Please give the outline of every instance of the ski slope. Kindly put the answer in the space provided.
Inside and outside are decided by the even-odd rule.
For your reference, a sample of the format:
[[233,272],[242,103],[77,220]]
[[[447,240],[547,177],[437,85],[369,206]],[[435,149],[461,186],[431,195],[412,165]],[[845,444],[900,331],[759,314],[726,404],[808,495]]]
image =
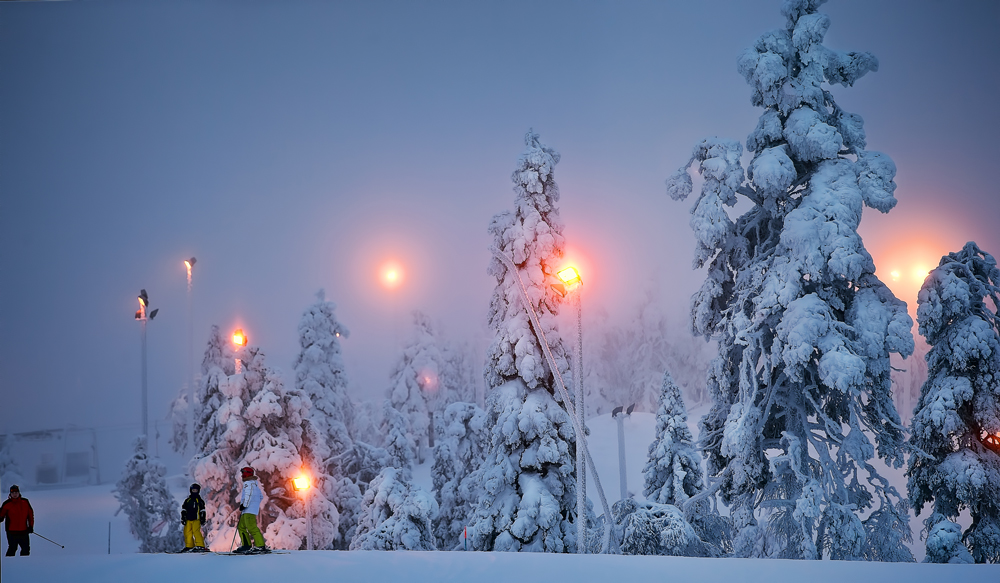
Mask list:
[[[0,574],[4,583],[61,581],[86,583],[119,582],[237,581],[241,583],[286,581],[389,582],[469,582],[602,581],[636,583],[647,581],[844,583],[859,580],[917,583],[1000,583],[1000,565],[939,565],[825,561],[800,561],[666,557],[486,553],[482,552],[385,552],[297,551],[286,554],[243,557],[208,554],[190,555],[144,555],[136,553],[139,544],[128,532],[127,516],[114,514],[118,505],[112,494],[113,483],[96,486],[23,492],[35,508],[37,532],[65,545],[64,549],[33,536],[31,557],[0,557]],[[607,415],[589,419],[589,443],[609,504],[619,499],[617,424]],[[654,435],[655,417],[647,413],[636,413],[625,420],[627,490],[641,497],[645,452]],[[429,463],[415,469],[414,480],[430,490]],[[178,500],[186,494],[188,479],[181,474],[170,481]],[[601,506],[590,478],[587,491],[599,514]],[[923,543],[918,540],[911,547],[921,559]],[[912,523],[919,530],[919,520]]]

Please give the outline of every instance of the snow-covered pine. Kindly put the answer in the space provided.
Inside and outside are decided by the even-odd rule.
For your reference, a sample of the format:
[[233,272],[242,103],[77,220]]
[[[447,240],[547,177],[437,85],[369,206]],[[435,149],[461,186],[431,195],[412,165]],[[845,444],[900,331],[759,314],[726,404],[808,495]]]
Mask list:
[[640,501],[630,498],[615,503],[613,509],[616,519],[616,526],[620,531],[622,555],[657,555],[702,557],[711,556],[708,547],[701,541],[693,527],[685,520],[683,512],[673,504],[662,504],[649,501]]
[[[486,459],[474,477],[482,486],[469,529],[473,549],[491,551],[576,552],[576,526],[575,435],[571,419],[560,403],[562,399],[529,319],[515,274],[494,256],[488,271],[497,281],[489,311],[489,325],[495,336],[487,354],[484,374],[490,393],[487,402],[487,426],[490,430]],[[488,229],[494,238],[493,249],[509,258],[517,268],[564,380],[570,385],[568,352],[556,328],[556,316],[561,298],[552,288],[563,252],[562,224],[556,205],[560,195],[552,172],[560,156],[552,149],[542,145],[536,133],[529,131],[525,139],[526,147],[513,174],[516,210],[495,215]]]
[[678,388],[668,370],[663,375],[658,409],[656,415],[656,429],[655,438],[648,448],[647,464],[644,469],[645,487],[643,494],[650,502],[679,506],[704,489],[701,457],[695,449],[693,437],[687,423],[687,411]]
[[351,435],[355,441],[360,441],[374,447],[380,447],[383,442],[383,436],[380,429],[383,422],[383,399],[367,400],[356,404],[354,408],[354,417],[350,425]]
[[400,474],[408,479],[410,478],[415,459],[414,442],[410,430],[407,417],[393,406],[387,398],[383,406],[383,422],[381,428],[384,438],[384,451],[388,453],[387,466],[400,470]]
[[9,487],[12,484],[24,484],[24,478],[20,467],[13,455],[12,448],[14,441],[14,435],[8,432],[3,438],[2,445],[0,448],[0,489]]
[[179,391],[177,396],[171,403],[168,415],[172,430],[171,434],[168,438],[168,442],[173,450],[177,453],[182,454],[188,449],[188,422],[189,410],[192,406],[189,393],[186,387],[182,387]]
[[[928,375],[912,418],[910,443],[917,451],[910,459],[908,470],[908,490],[913,508],[918,515],[926,503],[933,503],[933,513],[925,523],[927,532],[933,532],[938,522],[945,520],[955,521],[964,509],[971,514],[972,522],[961,538],[977,563],[1000,561],[1000,389],[1000,316],[996,313],[1000,302],[1000,271],[993,256],[983,251],[973,242],[968,242],[962,250],[942,257],[939,266],[930,272],[919,293],[917,315],[919,330],[931,347],[927,355]],[[947,561],[947,553],[933,555]],[[928,537],[928,558],[932,541]]]
[[[197,393],[194,406],[190,402],[188,392],[182,388],[171,404],[169,418],[172,424],[172,435],[169,441],[175,452],[182,453],[187,451],[189,446],[193,446],[193,455],[198,456],[204,449],[206,439],[205,428],[219,403],[218,395],[220,378],[234,373],[233,352],[217,325],[212,325],[201,367],[201,379],[196,389]],[[190,417],[194,422],[194,444],[188,444],[188,434],[187,427],[189,416],[188,408],[193,406],[195,409]]]
[[455,402],[446,408],[441,419],[441,442],[434,448],[434,464],[431,472],[435,498],[439,506],[439,514],[433,526],[438,548],[448,550],[456,547],[472,513],[472,506],[479,496],[479,484],[468,477],[482,465],[485,453],[484,448],[486,440],[486,413],[471,403]]
[[173,552],[181,548],[183,544],[180,522],[180,509],[178,503],[171,494],[166,483],[166,468],[158,459],[148,457],[145,436],[140,436],[134,443],[134,452],[127,462],[121,477],[117,483],[114,492],[120,506],[118,511],[124,511],[128,515],[130,531],[140,542],[139,552],[144,553]]
[[[295,363],[295,387],[309,397],[312,406],[308,418],[312,431],[306,432],[304,439],[304,456],[317,481],[315,495],[322,496],[331,515],[325,522],[338,525],[337,530],[332,538],[320,537],[314,519],[314,548],[346,549],[356,525],[350,521],[360,503],[360,489],[343,482],[348,480],[344,467],[349,464],[354,445],[348,430],[348,424],[353,417],[353,406],[347,394],[347,378],[339,339],[348,337],[349,331],[335,317],[335,303],[326,301],[324,291],[317,292],[317,302],[306,309],[298,325],[300,351]],[[318,438],[314,444],[310,439],[310,435]],[[356,493],[357,499],[349,498]]]
[[418,310],[413,312],[414,334],[408,344],[404,346],[392,372],[387,396],[394,407],[406,416],[418,462],[422,464],[429,451],[430,411],[440,412],[454,399],[449,395],[451,388],[443,381],[448,378],[446,354],[443,343],[426,315]]
[[357,530],[349,550],[435,550],[432,522],[438,511],[437,503],[430,494],[410,483],[409,478],[396,468],[385,468],[372,481],[362,500]]
[[[704,184],[691,211],[691,225],[697,240],[694,266],[708,268],[707,280],[691,300],[694,333],[718,340],[719,355],[707,375],[714,406],[701,420],[701,444],[707,455],[709,482],[719,490],[738,528],[736,555],[843,559],[890,555],[887,550],[870,548],[887,537],[867,536],[863,516],[873,511],[894,515],[877,523],[908,529],[907,515],[899,513],[901,495],[878,475],[870,461],[876,454],[894,468],[903,464],[904,430],[891,397],[889,353],[907,356],[914,348],[906,306],[875,276],[875,266],[857,231],[864,204],[885,213],[895,205],[894,163],[884,154],[866,151],[862,118],[841,109],[823,83],[849,86],[878,64],[871,54],[830,50],[821,44],[831,20],[816,10],[823,0],[787,0],[781,5],[787,27],[764,34],[738,59],[738,69],[752,88],[752,102],[765,110],[746,144],[753,157],[744,176],[739,142],[710,137],[697,145],[690,161],[667,180],[667,191],[674,200],[688,197],[694,184],[686,169],[696,162]],[[740,195],[751,207],[734,221],[725,208],[735,206]]]

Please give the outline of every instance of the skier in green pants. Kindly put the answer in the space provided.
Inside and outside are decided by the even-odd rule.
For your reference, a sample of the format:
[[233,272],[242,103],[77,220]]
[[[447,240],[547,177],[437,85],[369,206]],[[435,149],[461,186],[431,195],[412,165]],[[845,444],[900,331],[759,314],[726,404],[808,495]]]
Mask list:
[[237,527],[241,541],[241,546],[235,552],[243,554],[256,554],[269,552],[265,545],[263,537],[257,523],[257,517],[262,501],[262,492],[256,476],[252,467],[243,467],[241,471],[243,483],[240,501],[240,507],[241,513]]

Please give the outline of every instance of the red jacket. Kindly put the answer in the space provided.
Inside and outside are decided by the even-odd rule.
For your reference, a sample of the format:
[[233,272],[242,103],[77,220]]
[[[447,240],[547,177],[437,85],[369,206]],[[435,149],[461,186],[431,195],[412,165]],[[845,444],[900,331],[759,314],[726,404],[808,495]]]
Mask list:
[[0,507],[0,520],[5,520],[5,531],[12,532],[26,531],[33,526],[34,519],[33,510],[27,499],[19,497],[20,498],[9,498]]

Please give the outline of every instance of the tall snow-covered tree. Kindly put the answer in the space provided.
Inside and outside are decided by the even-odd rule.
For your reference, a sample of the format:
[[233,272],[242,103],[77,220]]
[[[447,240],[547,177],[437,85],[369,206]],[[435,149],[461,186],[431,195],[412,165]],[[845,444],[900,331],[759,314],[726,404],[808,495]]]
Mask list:
[[114,493],[120,505],[120,510],[124,511],[129,519],[130,532],[140,541],[139,553],[174,552],[183,547],[183,539],[179,522],[179,506],[166,485],[166,467],[158,460],[148,456],[145,437],[136,438],[133,456],[128,461],[121,477],[117,483]]
[[[576,528],[575,433],[540,343],[538,332],[544,332],[556,363],[570,387],[568,352],[557,330],[555,318],[561,298],[551,287],[563,253],[562,223],[556,205],[560,195],[552,172],[560,156],[552,149],[542,145],[537,134],[528,131],[525,149],[512,176],[515,194],[515,211],[495,215],[488,230],[494,237],[494,250],[509,257],[519,273],[510,272],[504,263],[494,257],[488,271],[498,280],[489,309],[489,324],[495,336],[488,352],[484,374],[491,391],[487,401],[487,426],[490,430],[486,459],[476,477],[483,488],[473,515],[472,546],[477,550],[516,551],[576,552]],[[518,281],[519,274],[543,330],[533,329]]]
[[[942,257],[939,266],[930,272],[919,293],[917,315],[919,330],[931,347],[927,357],[928,375],[912,418],[910,443],[920,451],[911,456],[908,471],[908,489],[914,511],[919,514],[926,503],[933,503],[932,513],[925,523],[928,533],[943,520],[955,521],[962,510],[968,510],[973,521],[961,537],[977,563],[1000,561],[1000,316],[996,313],[1000,302],[1000,271],[993,256],[983,251],[973,242],[968,242],[962,250]],[[936,556],[945,557],[948,553],[939,552]],[[928,558],[931,543],[928,538]]]
[[687,424],[687,413],[680,392],[668,370],[664,373],[656,418],[656,435],[648,450],[648,460],[644,470],[645,483],[644,496],[651,502],[679,506],[704,488],[701,457],[695,449],[693,436]]
[[23,475],[20,467],[13,455],[12,448],[14,441],[14,435],[9,433],[3,437],[2,446],[0,446],[0,489],[8,487],[13,484],[20,484],[24,483]]
[[[675,200],[688,197],[694,184],[686,169],[696,163],[704,183],[690,214],[697,243],[694,266],[708,268],[707,280],[691,300],[694,333],[718,340],[719,354],[707,377],[714,404],[700,423],[710,479],[731,509],[738,532],[735,553],[742,556],[861,558],[890,556],[893,551],[872,547],[892,539],[865,529],[897,524],[900,532],[910,532],[899,494],[869,462],[877,455],[894,468],[903,464],[904,430],[891,397],[889,353],[906,356],[913,351],[912,324],[905,307],[875,275],[875,266],[857,231],[865,205],[887,213],[895,204],[894,163],[884,154],[867,150],[862,118],[839,107],[828,87],[837,84],[849,86],[878,65],[873,54],[832,50],[821,44],[831,20],[816,10],[823,0],[786,0],[782,6],[786,27],[762,35],[738,60],[738,69],[752,89],[752,103],[765,110],[745,143],[752,158],[744,175],[739,142],[711,137],[696,145],[690,162],[667,180],[667,191]],[[749,209],[733,221],[726,209],[743,197]]]
[[[326,301],[324,291],[320,290],[317,295],[317,302],[306,309],[298,326],[300,351],[295,363],[295,384],[297,389],[307,395],[312,405],[308,420],[312,430],[306,434],[304,443],[308,466],[312,468],[316,478],[316,495],[324,497],[327,507],[337,513],[337,531],[331,539],[320,538],[314,533],[314,548],[329,548],[346,549],[356,524],[351,519],[360,503],[360,489],[355,485],[340,482],[351,481],[344,469],[349,465],[354,446],[347,426],[353,417],[353,406],[347,394],[347,378],[339,339],[348,337],[349,331],[335,318],[335,303]],[[313,434],[318,440],[314,443],[307,438]]]
[[472,505],[479,497],[479,484],[468,478],[482,463],[485,453],[486,413],[471,403],[457,402],[449,405],[445,410],[441,420],[441,442],[434,448],[434,464],[432,468],[432,481],[436,500],[439,506],[439,514],[433,526],[438,548],[448,550],[456,547],[472,513]]
[[[201,366],[201,379],[196,389],[197,393],[193,405],[190,401],[187,391],[182,390],[172,403],[169,415],[172,425],[172,434],[170,442],[174,450],[179,453],[186,451],[190,445],[195,456],[202,452],[206,441],[205,428],[219,404],[219,383],[221,378],[234,373],[234,362],[232,349],[217,325],[212,325]],[[195,407],[190,417],[194,423],[194,444],[188,444],[188,433],[189,407]]]
[[437,504],[429,493],[411,484],[409,478],[396,468],[385,468],[371,483],[363,498],[360,519],[355,536],[350,545],[350,550],[436,550],[432,531],[432,522],[438,511]]
[[443,393],[449,389],[442,381],[442,376],[445,372],[446,364],[441,342],[428,317],[420,311],[413,311],[414,336],[404,348],[392,372],[387,396],[394,407],[406,416],[418,461],[422,462],[427,455],[429,444],[430,413],[437,405],[446,405],[450,400]]

